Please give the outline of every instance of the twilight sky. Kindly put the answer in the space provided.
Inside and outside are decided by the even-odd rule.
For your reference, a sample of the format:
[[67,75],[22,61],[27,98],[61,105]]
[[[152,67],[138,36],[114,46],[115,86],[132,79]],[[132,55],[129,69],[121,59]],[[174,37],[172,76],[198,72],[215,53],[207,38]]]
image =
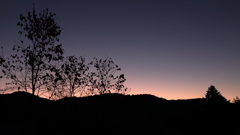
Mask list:
[[60,42],[65,50],[65,55],[85,56],[88,62],[95,57],[100,58],[111,57],[116,64],[122,69],[121,73],[125,74],[127,80],[125,85],[131,88],[130,94],[151,94],[168,99],[177,99],[200,98],[204,96],[209,86],[213,85],[228,99],[232,99],[240,95],[240,1],[236,0],[131,0],[37,0],[1,0],[0,5],[0,46],[4,47],[5,54],[12,54],[11,50],[15,42],[19,43],[19,36],[17,32],[21,29],[16,26],[20,14],[27,15],[28,11],[32,11],[32,4],[35,3],[35,8],[37,12],[47,8],[52,12],[56,13],[58,18],[59,23],[63,30],[60,38]]

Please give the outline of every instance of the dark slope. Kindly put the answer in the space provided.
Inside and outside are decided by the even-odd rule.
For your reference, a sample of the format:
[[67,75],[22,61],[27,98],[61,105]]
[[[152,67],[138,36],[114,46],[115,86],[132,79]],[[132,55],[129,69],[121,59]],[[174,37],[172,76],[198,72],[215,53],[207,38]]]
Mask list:
[[205,99],[178,100],[174,100],[169,101],[165,99],[146,94],[142,95],[132,95],[110,94],[98,95],[80,98],[66,98],[56,101],[51,101],[34,96],[28,93],[21,92],[5,95],[0,95],[1,118],[0,133],[27,134],[81,134],[86,131],[90,134],[151,134],[190,134],[228,134],[239,134],[238,125],[234,124],[235,121],[239,121],[239,105],[235,104],[224,104],[214,105],[208,104]]
[[10,132],[11,133],[22,133],[27,134],[28,132],[32,132],[34,126],[32,125],[35,125],[35,121],[40,118],[44,116],[44,114],[49,114],[49,110],[53,105],[52,106],[52,101],[42,98],[40,98],[29,93],[23,92],[15,92],[11,94],[6,94],[0,95],[0,105],[1,113],[0,111],[1,118],[0,129],[0,133]]

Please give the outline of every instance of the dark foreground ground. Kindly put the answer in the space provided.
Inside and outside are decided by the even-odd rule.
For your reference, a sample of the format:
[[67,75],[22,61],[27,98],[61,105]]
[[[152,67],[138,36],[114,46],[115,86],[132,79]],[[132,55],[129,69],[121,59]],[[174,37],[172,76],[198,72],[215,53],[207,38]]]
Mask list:
[[108,134],[114,135],[137,134],[179,135],[206,135],[229,134],[240,135],[240,105],[231,103],[221,104],[210,104],[204,99],[178,100],[172,101],[150,95],[137,95],[133,96],[117,94],[98,95],[89,97],[79,98],[67,98],[57,101],[51,101],[34,96],[24,92],[16,92],[12,94],[0,95],[0,134],[27,134],[32,135],[36,134],[43,135],[49,134],[53,135],[76,134],[93,134],[97,135]]

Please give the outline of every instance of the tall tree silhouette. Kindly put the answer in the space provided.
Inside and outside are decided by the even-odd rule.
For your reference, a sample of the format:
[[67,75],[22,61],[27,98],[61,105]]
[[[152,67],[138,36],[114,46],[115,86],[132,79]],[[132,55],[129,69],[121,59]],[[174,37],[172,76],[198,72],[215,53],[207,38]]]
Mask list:
[[91,91],[92,94],[96,94],[113,93],[119,93],[126,94],[124,93],[128,92],[128,88],[125,87],[123,83],[126,81],[124,74],[119,74],[121,75],[117,76],[116,77],[115,72],[122,70],[118,67],[119,66],[115,64],[111,58],[107,58],[103,60],[102,59],[98,60],[97,58],[94,58],[94,61],[90,63],[90,64],[94,66],[95,70],[95,72],[88,73],[90,74],[88,76],[89,80],[88,85],[88,90]]
[[216,86],[211,85],[208,89],[205,96],[208,101],[216,103],[221,103],[228,102],[226,98],[222,96],[220,92],[214,87]]
[[64,50],[62,49],[61,44],[55,45],[55,42],[59,42],[59,37],[61,33],[61,27],[56,23],[55,19],[56,14],[48,11],[48,8],[37,14],[34,7],[33,5],[33,11],[28,13],[25,17],[22,13],[20,16],[20,21],[16,24],[22,28],[18,33],[28,40],[29,42],[24,41],[26,40],[21,39],[19,44],[14,45],[13,49],[16,53],[10,56],[10,58],[5,59],[3,55],[0,58],[0,64],[3,68],[2,72],[5,77],[12,80],[9,84],[17,85],[18,89],[27,91],[33,93],[31,94],[39,95],[45,92],[45,85],[49,82],[50,74],[49,76],[50,70],[53,66],[54,63],[63,59],[63,54]]

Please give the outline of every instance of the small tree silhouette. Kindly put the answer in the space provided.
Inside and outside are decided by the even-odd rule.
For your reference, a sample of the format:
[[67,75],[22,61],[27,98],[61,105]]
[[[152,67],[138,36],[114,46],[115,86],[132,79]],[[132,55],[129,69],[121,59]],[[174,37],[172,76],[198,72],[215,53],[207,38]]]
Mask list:
[[115,64],[111,58],[107,58],[103,60],[102,59],[98,60],[97,58],[94,58],[95,61],[90,63],[90,65],[93,65],[95,69],[96,68],[95,72],[91,72],[88,76],[89,79],[88,84],[88,90],[93,94],[115,93],[119,93],[124,94],[128,92],[128,88],[126,88],[123,84],[126,80],[123,73],[118,76],[116,76],[114,75],[116,71],[120,71],[122,69]]
[[81,97],[83,94],[86,95],[86,93],[85,89],[87,85],[87,76],[86,72],[89,70],[89,66],[85,64],[85,59],[84,57],[80,57],[78,58],[74,56],[67,56],[62,64],[60,64],[60,67],[53,67],[52,70],[54,71],[55,75],[52,76],[52,80],[47,84],[47,88],[50,94],[49,97],[49,99],[53,99],[55,100],[60,99],[64,97],[70,97],[77,96],[77,95]]
[[233,103],[237,103],[240,104],[240,99],[237,95],[236,98],[233,99]]
[[222,96],[220,92],[214,87],[216,86],[211,85],[208,89],[206,95],[205,96],[208,101],[216,103],[224,103],[228,102],[226,98]]

